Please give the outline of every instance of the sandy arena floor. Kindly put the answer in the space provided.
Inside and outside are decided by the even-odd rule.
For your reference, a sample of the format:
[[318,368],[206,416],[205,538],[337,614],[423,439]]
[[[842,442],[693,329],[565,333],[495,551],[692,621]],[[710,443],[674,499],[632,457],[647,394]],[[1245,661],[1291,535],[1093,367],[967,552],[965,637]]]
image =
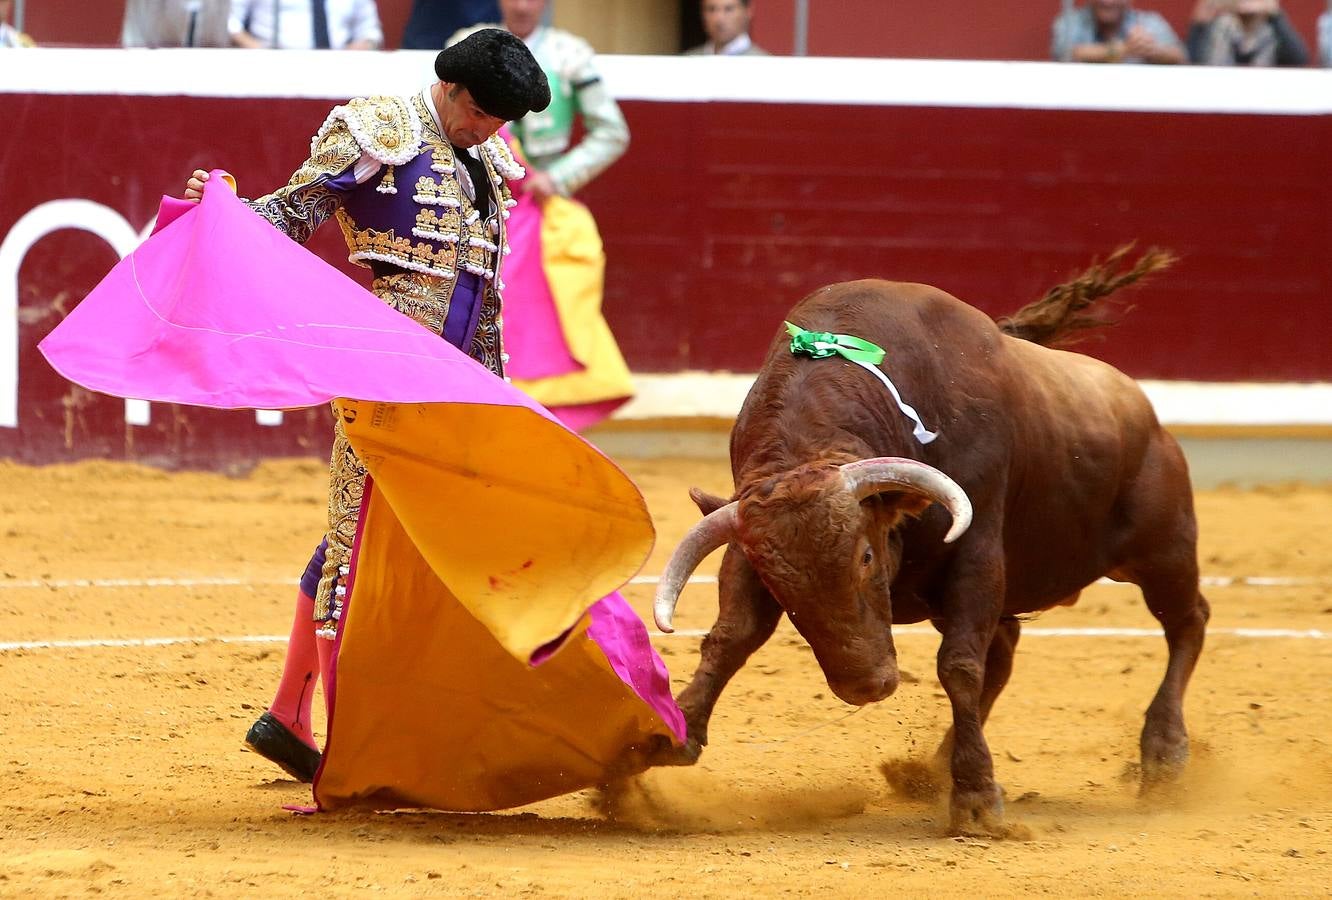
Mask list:
[[[700,766],[650,772],[610,821],[589,792],[494,816],[417,813],[292,816],[280,805],[308,801],[308,790],[240,746],[242,736],[275,687],[284,649],[277,641],[221,642],[218,637],[286,635],[295,580],[318,534],[326,475],[323,463],[305,460],[265,464],[243,479],[96,463],[33,469],[0,462],[0,764],[0,896],[285,896],[371,892],[401,896],[986,896],[1039,893],[1069,896],[1326,895],[1332,870],[1331,643],[1332,629],[1332,487],[1200,492],[1203,571],[1211,578],[1279,577],[1290,584],[1208,586],[1214,628],[1186,704],[1195,755],[1182,792],[1168,804],[1142,804],[1131,779],[1142,713],[1164,670],[1165,648],[1160,637],[1039,634],[1050,629],[1152,628],[1155,623],[1129,588],[1093,587],[1076,608],[1051,612],[1026,626],[1013,678],[987,729],[1012,819],[1028,828],[1031,840],[949,839],[943,800],[917,802],[895,795],[878,770],[883,762],[932,754],[949,714],[933,673],[934,635],[911,632],[898,637],[901,666],[916,677],[889,700],[851,715],[830,693],[804,644],[786,624],[723,695]],[[690,483],[726,494],[730,483],[723,463],[661,460],[629,463],[658,519],[659,545],[645,572],[657,575],[675,539],[698,517],[684,493]],[[677,624],[706,629],[715,614],[715,586],[688,588]],[[697,662],[698,638],[657,637],[657,644],[681,685]],[[14,648],[24,642],[180,637],[200,640],[156,645]],[[627,591],[640,612],[651,602],[649,586]],[[1245,635],[1235,629],[1287,629],[1297,636]],[[79,579],[126,580],[127,584],[77,584]]]

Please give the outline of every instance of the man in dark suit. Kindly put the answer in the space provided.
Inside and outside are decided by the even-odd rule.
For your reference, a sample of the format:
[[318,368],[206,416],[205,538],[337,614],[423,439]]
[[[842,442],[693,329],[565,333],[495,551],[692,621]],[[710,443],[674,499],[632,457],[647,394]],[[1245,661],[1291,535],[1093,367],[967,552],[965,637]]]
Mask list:
[[500,13],[497,0],[414,0],[410,16],[405,27],[401,45],[402,49],[423,49],[438,50],[443,47],[450,36],[460,29],[481,23],[500,21]]

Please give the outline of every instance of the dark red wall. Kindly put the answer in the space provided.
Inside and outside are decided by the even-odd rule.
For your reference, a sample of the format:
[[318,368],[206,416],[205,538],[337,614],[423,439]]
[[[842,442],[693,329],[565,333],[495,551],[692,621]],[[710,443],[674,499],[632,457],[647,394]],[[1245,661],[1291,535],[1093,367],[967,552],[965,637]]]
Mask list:
[[[1332,116],[1250,116],[968,109],[625,102],[634,140],[629,153],[585,195],[600,221],[609,260],[604,307],[634,371],[672,372],[684,369],[753,371],[785,311],[803,294],[828,282],[876,275],[935,284],[993,313],[1009,312],[1125,240],[1167,246],[1183,256],[1178,266],[1135,295],[1138,305],[1122,326],[1083,348],[1142,378],[1331,381],[1332,235]],[[87,198],[117,210],[137,230],[149,222],[162,193],[177,193],[194,167],[223,166],[237,174],[243,194],[255,195],[285,181],[330,107],[327,101],[0,94],[0,117],[26,139],[5,144],[5,172],[23,172],[0,191],[0,236],[28,211],[52,199]],[[106,243],[86,233],[64,230],[39,241],[25,257],[19,280],[20,430],[0,428],[0,455],[38,461],[93,455],[217,465],[229,458],[288,452],[324,452],[328,416],[322,409],[297,413],[279,430],[254,425],[252,415],[156,406],[153,427],[129,429],[120,423],[122,403],[71,387],[48,367],[35,347],[116,260]],[[312,246],[331,261],[346,257],[336,228],[329,226]]]
[[[5,180],[0,197],[0,239],[9,232],[17,219],[42,203],[63,198],[89,199],[118,211],[137,231],[150,222],[164,193],[179,194],[190,170],[219,164],[235,172],[243,185],[256,194],[285,180],[309,142],[299,135],[318,127],[330,105],[324,101],[288,102],[277,115],[272,101],[0,94],[0,121],[10,122],[25,141],[3,143],[5,172],[36,172],[32,177]],[[123,401],[83,390],[55,374],[36,347],[116,262],[116,254],[103,240],[85,231],[61,230],[41,239],[26,255],[19,274],[19,429],[0,428],[0,457],[35,463],[84,458],[123,458],[165,466],[221,468],[250,464],[264,456],[328,453],[331,415],[323,408],[288,412],[283,427],[258,426],[253,412],[229,412],[155,403],[150,427],[126,426]],[[328,259],[346,259],[333,224],[310,245]],[[40,150],[40,144],[62,148],[55,156]],[[274,129],[289,114],[295,127]]]
[[1087,349],[1140,377],[1217,380],[1332,379],[1329,313],[1332,301],[1332,186],[1325,173],[1332,154],[1332,118],[873,107],[783,107],[731,104],[628,104],[635,144],[626,158],[586,192],[602,226],[611,263],[606,308],[635,368],[648,371],[754,369],[783,312],[800,296],[827,282],[874,276],[933,283],[993,313],[1009,312],[1125,240],[1170,247],[1183,258],[1177,267],[1139,295],[1141,305],[1120,328]]
[[[985,3],[974,0],[918,0],[912,4],[881,0],[810,0],[808,47],[810,55],[839,56],[977,59],[1048,59],[1050,23],[1061,7],[1058,2]],[[26,29],[40,42],[86,46],[118,45],[124,0],[28,0]],[[794,0],[755,0],[754,38],[772,52],[790,53],[794,45]],[[1282,5],[1313,53],[1317,15],[1327,8],[1324,0],[1286,0]],[[388,48],[397,48],[411,5],[411,0],[378,0]],[[1183,40],[1195,0],[1145,0],[1137,6],[1164,13]]]

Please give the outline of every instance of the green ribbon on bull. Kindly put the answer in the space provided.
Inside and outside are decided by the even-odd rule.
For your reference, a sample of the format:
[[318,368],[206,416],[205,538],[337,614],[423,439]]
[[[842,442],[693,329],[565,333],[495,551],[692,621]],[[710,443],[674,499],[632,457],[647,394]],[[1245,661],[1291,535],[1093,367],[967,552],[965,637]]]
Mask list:
[[917,411],[903,400],[898,390],[889,377],[878,368],[885,358],[885,350],[866,340],[850,335],[821,332],[811,332],[789,322],[784,322],[791,339],[790,350],[793,355],[806,355],[816,359],[840,356],[864,369],[885,385],[899,408],[914,423],[913,434],[922,444],[928,444],[938,436],[938,432],[931,432],[926,429]]
[[817,359],[839,355],[851,361],[879,365],[885,357],[885,349],[865,340],[851,335],[809,331],[789,322],[785,322],[786,329],[791,338],[790,352],[794,355],[806,355]]

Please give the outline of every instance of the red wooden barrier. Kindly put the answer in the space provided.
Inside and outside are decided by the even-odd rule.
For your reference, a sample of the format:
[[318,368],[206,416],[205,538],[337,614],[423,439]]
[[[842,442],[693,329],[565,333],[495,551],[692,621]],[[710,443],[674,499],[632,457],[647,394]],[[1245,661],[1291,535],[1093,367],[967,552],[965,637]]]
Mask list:
[[[745,81],[737,67],[692,69],[686,60],[606,59],[634,134],[631,150],[585,194],[601,224],[609,260],[605,311],[635,372],[669,373],[690,369],[752,371],[787,307],[806,292],[829,282],[873,275],[934,283],[993,313],[1008,312],[1126,239],[1170,247],[1182,263],[1135,296],[1140,303],[1122,326],[1085,348],[1139,377],[1217,381],[1332,381],[1327,322],[1332,289],[1332,186],[1326,174],[1332,146],[1327,72],[1266,73],[1246,95],[1240,73],[1158,73],[1161,91],[1127,87],[1115,71],[1041,64],[879,64],[843,71],[835,61],[774,61],[762,79]],[[213,465],[272,453],[323,452],[328,422],[323,410],[289,414],[281,428],[258,425],[253,415],[156,407],[149,426],[125,425],[122,403],[74,389],[46,366],[35,346],[117,260],[108,230],[131,236],[148,225],[162,193],[177,193],[195,166],[223,165],[238,175],[243,193],[256,194],[286,180],[333,101],[309,93],[354,82],[379,91],[376,59],[360,53],[343,80],[307,79],[302,54],[200,54],[198,67],[221,66],[212,82],[195,73],[167,88],[205,96],[152,96],[131,71],[110,65],[146,60],[169,74],[178,56],[71,50],[47,75],[0,69],[4,185],[0,195],[0,318],[0,410],[0,455],[38,461],[87,456],[121,456]],[[1022,76],[1000,92],[955,103],[929,100],[951,72],[963,83]],[[878,99],[854,92],[838,103],[839,71],[878,91],[875,72],[891,83]],[[1058,102],[1054,81],[1091,78],[1064,93],[1101,99],[1062,108],[1026,108]],[[428,68],[428,56],[392,55],[409,88]],[[346,257],[335,228],[328,227],[312,246],[331,261]],[[819,89],[797,102],[775,102],[811,82]],[[1207,85],[1239,97],[1228,113]],[[795,66],[788,84],[767,77]],[[38,240],[32,228],[66,226]],[[1199,112],[1179,111],[1196,94]],[[7,399],[19,426],[4,420]],[[17,357],[17,384],[5,363]]]

